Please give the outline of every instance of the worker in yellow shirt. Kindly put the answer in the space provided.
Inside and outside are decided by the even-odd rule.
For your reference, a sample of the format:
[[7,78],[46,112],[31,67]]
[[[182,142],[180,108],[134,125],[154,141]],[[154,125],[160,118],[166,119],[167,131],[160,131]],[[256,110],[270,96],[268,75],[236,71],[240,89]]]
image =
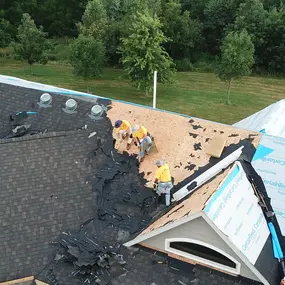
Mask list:
[[114,139],[121,139],[123,140],[127,139],[127,150],[129,150],[131,146],[132,140],[132,131],[131,124],[126,120],[117,120],[115,123],[116,134],[116,138]]
[[136,125],[132,127],[132,135],[135,141],[135,144],[139,147],[140,155],[140,161],[141,163],[144,159],[146,153],[147,155],[152,145],[152,140],[151,136],[148,132],[146,128],[143,126]]
[[155,173],[154,182],[154,189],[158,195],[165,194],[165,203],[167,207],[170,206],[170,192],[173,186],[171,179],[171,175],[170,173],[169,166],[161,160],[157,160],[155,164],[158,168]]

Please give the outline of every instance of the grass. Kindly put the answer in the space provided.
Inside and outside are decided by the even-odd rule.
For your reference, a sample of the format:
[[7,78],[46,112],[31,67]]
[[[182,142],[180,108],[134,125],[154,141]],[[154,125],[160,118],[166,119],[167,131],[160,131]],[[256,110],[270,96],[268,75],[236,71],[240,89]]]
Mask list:
[[[254,113],[279,100],[284,98],[285,90],[285,79],[280,79],[256,77],[246,77],[238,82],[234,82],[231,92],[231,105],[226,105],[226,85],[222,82],[213,74],[209,73],[187,72],[182,72],[177,74],[176,83],[172,85],[164,85],[158,84],[157,95],[157,108],[159,108],[223,123],[232,124]],[[25,63],[3,58],[0,61],[0,74],[14,76],[29,80],[57,86],[70,89],[86,92],[86,83],[81,79],[73,76],[72,69],[69,65],[61,65],[53,63],[44,66],[40,65],[34,65],[34,75],[30,75],[29,66]],[[133,102],[144,105],[152,106],[152,96],[146,97],[143,92],[139,92],[129,84],[125,72],[119,69],[105,68],[101,78],[87,82],[91,93],[105,97]]]

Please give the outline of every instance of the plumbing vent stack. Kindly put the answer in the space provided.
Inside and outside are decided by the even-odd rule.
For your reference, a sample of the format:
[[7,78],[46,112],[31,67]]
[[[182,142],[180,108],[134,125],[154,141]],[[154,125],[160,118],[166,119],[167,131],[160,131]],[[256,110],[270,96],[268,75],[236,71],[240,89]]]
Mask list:
[[69,114],[73,114],[78,112],[76,110],[78,106],[78,105],[76,101],[74,99],[71,99],[67,100],[65,104],[65,108],[62,108],[63,111]]
[[52,100],[52,96],[50,94],[46,93],[42,94],[40,98],[40,102],[37,104],[41,105],[39,106],[44,108],[51,107]]
[[94,105],[91,110],[91,114],[88,116],[93,120],[98,120],[102,119],[102,114],[104,113],[105,109],[103,106],[99,105]]

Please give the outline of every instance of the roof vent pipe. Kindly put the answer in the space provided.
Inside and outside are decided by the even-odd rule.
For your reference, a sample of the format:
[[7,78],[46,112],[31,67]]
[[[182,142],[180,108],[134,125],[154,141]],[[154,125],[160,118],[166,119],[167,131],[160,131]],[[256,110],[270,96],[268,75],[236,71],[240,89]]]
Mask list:
[[91,110],[91,114],[88,116],[93,120],[98,120],[102,119],[102,116],[104,112],[107,109],[103,107],[105,106],[97,105],[99,104],[95,105],[94,105]]
[[63,111],[70,114],[77,113],[76,108],[77,110],[78,105],[77,103],[74,99],[70,99],[68,100],[67,100],[65,104],[65,108],[62,108]]
[[40,98],[40,102],[37,104],[41,105],[39,106],[44,108],[48,107],[51,107],[52,100],[52,96],[50,94],[46,93],[42,94]]

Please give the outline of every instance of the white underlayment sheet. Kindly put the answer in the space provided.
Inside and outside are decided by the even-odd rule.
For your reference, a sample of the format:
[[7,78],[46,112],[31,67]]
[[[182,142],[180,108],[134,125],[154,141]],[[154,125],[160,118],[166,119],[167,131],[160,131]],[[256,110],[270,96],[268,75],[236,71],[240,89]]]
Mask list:
[[207,204],[204,211],[207,215],[214,223],[229,239],[248,259],[254,266],[264,246],[269,235],[268,227],[264,215],[252,188],[240,163],[238,161],[235,169],[230,174],[222,185]]

